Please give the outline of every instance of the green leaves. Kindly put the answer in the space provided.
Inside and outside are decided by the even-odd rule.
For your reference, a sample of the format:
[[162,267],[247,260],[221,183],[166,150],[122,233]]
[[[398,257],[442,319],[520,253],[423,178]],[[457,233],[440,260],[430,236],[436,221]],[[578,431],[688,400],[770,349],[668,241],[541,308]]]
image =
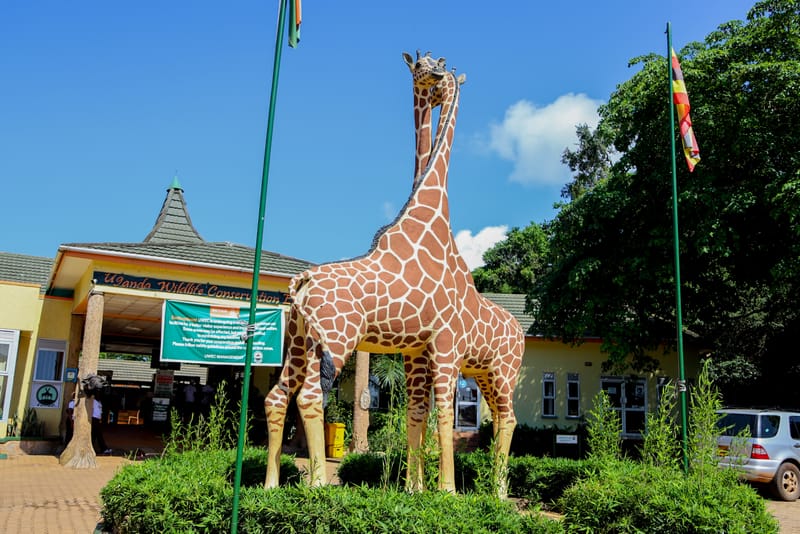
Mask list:
[[[678,217],[684,326],[723,360],[743,356],[758,364],[783,347],[782,333],[800,328],[796,303],[800,279],[800,83],[800,11],[797,0],[773,0],[756,3],[747,20],[724,23],[702,43],[690,43],[681,50],[681,62],[692,106],[692,119],[703,159],[690,175],[678,150]],[[528,296],[537,304],[537,330],[576,343],[589,334],[601,337],[613,368],[643,370],[654,363],[647,355],[675,344],[675,284],[667,62],[664,55],[650,54],[631,60],[640,70],[620,85],[600,111],[601,121],[593,132],[584,125],[578,127],[579,147],[565,152],[564,160],[574,172],[574,180],[564,187],[568,201],[547,228],[551,236],[547,260]]]

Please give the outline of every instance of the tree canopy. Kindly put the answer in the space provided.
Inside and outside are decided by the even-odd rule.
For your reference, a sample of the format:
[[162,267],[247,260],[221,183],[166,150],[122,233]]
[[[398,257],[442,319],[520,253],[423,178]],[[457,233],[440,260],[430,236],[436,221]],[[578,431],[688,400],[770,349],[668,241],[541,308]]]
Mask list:
[[548,238],[546,232],[540,225],[533,223],[525,228],[512,228],[508,233],[505,239],[486,251],[483,256],[484,266],[477,268],[473,273],[476,288],[482,292],[509,293],[527,293],[533,290],[534,285],[545,268],[546,255],[548,247]]
[[[691,114],[702,159],[691,175],[687,170],[677,139],[680,260],[685,335],[708,348],[718,359],[754,362],[764,367],[800,365],[796,347],[789,347],[787,333],[800,331],[799,297],[800,263],[800,2],[794,0],[769,0],[756,3],[745,20],[724,23],[701,43],[690,43],[678,53],[692,106]],[[569,200],[549,226],[549,267],[528,294],[536,309],[538,329],[575,343],[588,333],[601,336],[612,364],[646,370],[653,363],[644,352],[674,347],[676,322],[668,84],[667,55],[652,54],[631,60],[641,68],[617,89],[599,111],[601,119],[595,132],[579,126],[579,149],[565,152],[564,160],[576,174],[561,194]]]

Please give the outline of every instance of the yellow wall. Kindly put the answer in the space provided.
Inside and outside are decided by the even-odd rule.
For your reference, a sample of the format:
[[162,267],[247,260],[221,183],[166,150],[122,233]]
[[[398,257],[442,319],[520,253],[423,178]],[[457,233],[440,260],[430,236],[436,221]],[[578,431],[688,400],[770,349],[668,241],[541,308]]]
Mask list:
[[[16,358],[15,375],[11,390],[6,393],[11,395],[11,402],[8,416],[9,420],[16,413],[21,418],[26,404],[30,381],[25,379],[26,375],[26,369],[30,367],[35,351],[35,342],[31,342],[37,334],[43,302],[38,285],[5,283],[0,283],[0,302],[14,304],[0,306],[0,328],[20,331],[20,338]],[[6,436],[8,418],[0,424],[0,436]]]
[[[567,382],[567,373],[578,373],[580,382],[580,412],[582,417],[591,409],[593,397],[600,391],[601,377],[612,376],[602,371],[602,364],[608,357],[600,351],[600,343],[596,341],[588,341],[578,346],[573,346],[557,341],[549,341],[536,338],[526,338],[526,350],[514,399],[518,423],[534,427],[539,427],[556,425],[560,427],[575,427],[583,418],[570,418],[566,416]],[[659,360],[660,366],[656,372],[633,375],[647,380],[647,408],[649,412],[657,405],[657,377],[668,377],[675,380],[678,376],[678,359],[675,353],[664,355],[660,353],[652,353],[653,357]],[[555,417],[542,417],[543,377],[544,372],[554,372],[556,381]],[[694,355],[686,356],[686,378],[695,377],[698,371],[698,358]]]

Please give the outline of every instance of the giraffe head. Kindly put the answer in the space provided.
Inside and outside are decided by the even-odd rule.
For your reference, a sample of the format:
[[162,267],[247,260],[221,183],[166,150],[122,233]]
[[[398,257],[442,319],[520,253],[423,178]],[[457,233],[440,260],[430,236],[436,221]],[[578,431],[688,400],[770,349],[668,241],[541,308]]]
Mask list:
[[[413,84],[416,89],[430,89],[432,98],[436,101],[437,88],[446,77],[447,72],[446,67],[446,61],[443,57],[436,59],[432,58],[429,51],[423,56],[417,50],[416,57],[416,61],[412,59],[411,55],[407,53],[403,53],[403,57],[411,72],[413,77]],[[466,81],[466,75],[462,74],[456,77],[454,68],[453,71],[453,79],[460,85]]]
[[403,53],[404,59],[412,73],[415,88],[426,89],[433,87],[441,81],[447,72],[445,65],[445,58],[433,59],[428,51],[423,57],[418,50],[416,62],[413,60],[411,55],[407,53]]

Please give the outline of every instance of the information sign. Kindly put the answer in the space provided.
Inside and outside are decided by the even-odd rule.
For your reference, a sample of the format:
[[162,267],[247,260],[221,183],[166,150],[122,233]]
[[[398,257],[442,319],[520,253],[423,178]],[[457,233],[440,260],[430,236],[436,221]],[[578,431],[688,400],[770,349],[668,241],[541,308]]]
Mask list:
[[[201,304],[166,300],[163,307],[161,360],[165,362],[182,362],[209,365],[244,365],[246,345],[244,337],[250,309],[236,307]],[[282,362],[283,336],[283,312],[281,308],[258,308],[253,331],[253,358],[251,364],[255,366],[280,366]]]

